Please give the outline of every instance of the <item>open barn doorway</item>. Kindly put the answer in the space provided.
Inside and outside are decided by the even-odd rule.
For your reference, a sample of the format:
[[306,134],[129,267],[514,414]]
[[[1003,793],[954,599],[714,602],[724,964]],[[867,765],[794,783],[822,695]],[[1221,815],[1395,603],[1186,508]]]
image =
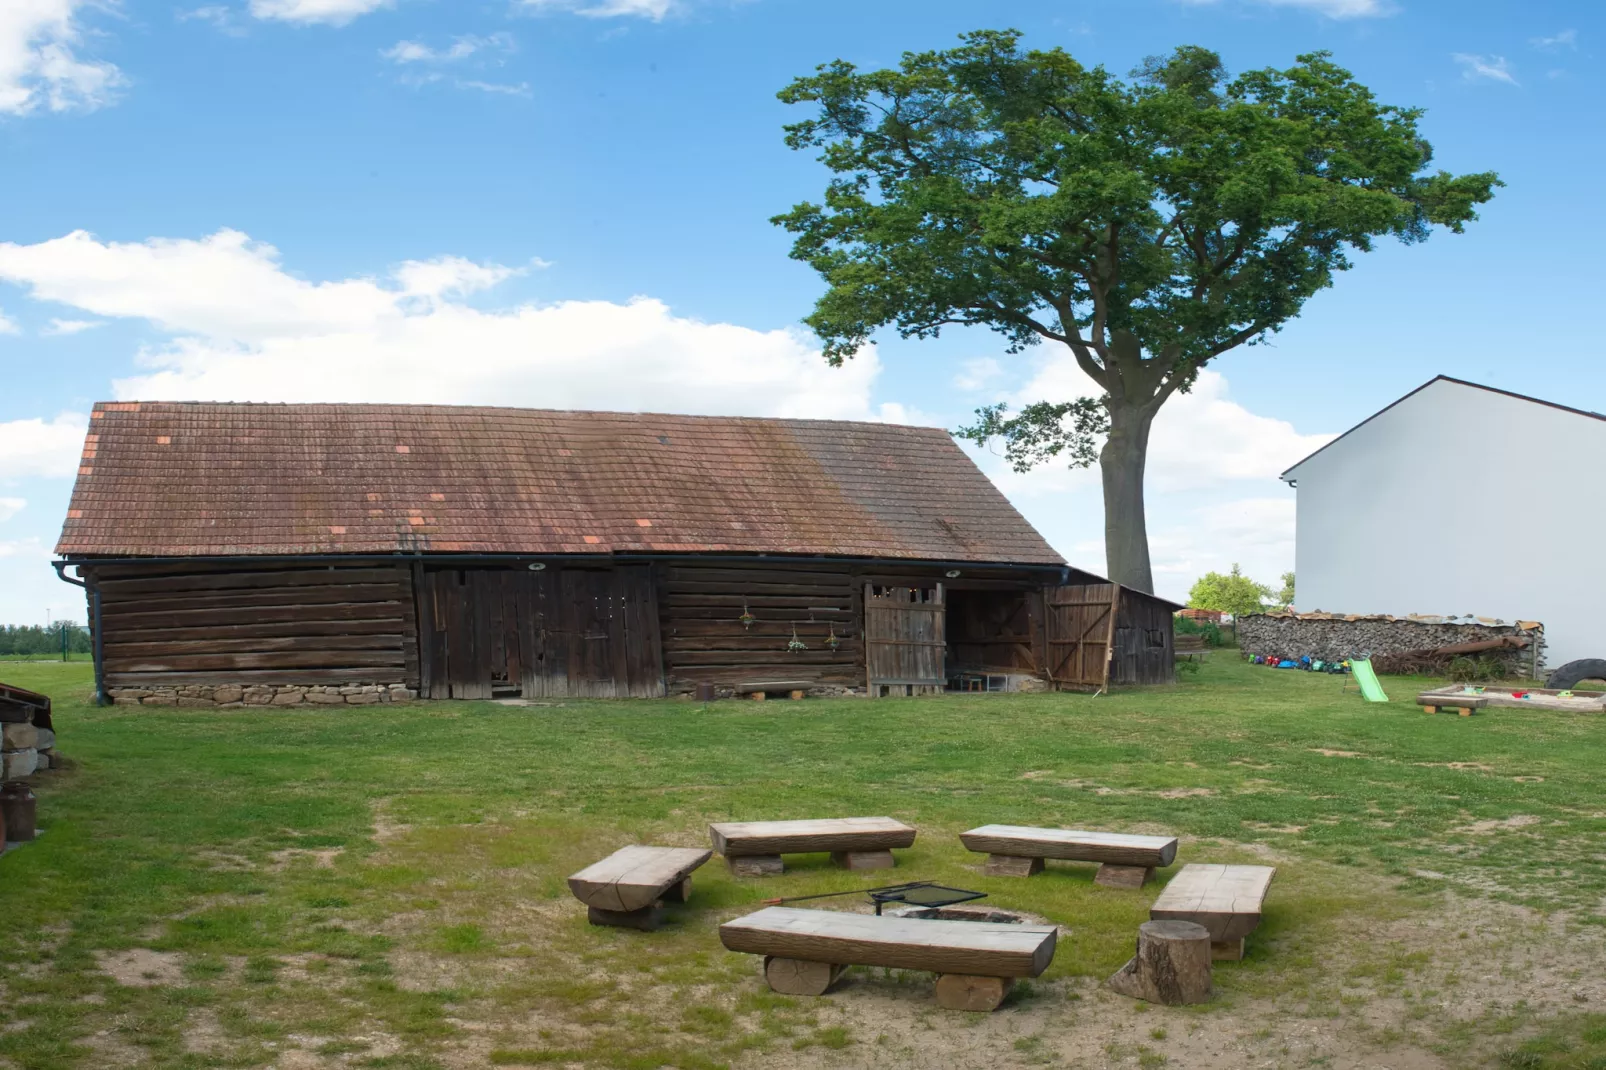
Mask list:
[[1039,618],[1041,613],[1041,593],[1035,590],[1005,589],[951,589],[948,596],[946,630],[949,689],[963,691],[1017,691],[1039,677],[1041,667]]

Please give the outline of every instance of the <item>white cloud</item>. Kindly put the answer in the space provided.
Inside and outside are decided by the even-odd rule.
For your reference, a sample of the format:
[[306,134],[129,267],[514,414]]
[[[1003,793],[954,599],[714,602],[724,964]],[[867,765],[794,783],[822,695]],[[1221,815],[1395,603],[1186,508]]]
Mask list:
[[180,22],[198,21],[207,23],[219,31],[232,36],[244,36],[245,30],[239,22],[234,9],[225,5],[206,5],[188,10],[180,10],[175,13],[176,19]]
[[10,497],[0,497],[0,522],[7,521],[25,508],[27,503],[25,499]]
[[0,334],[21,334],[21,329],[19,325],[2,311],[0,311]]
[[995,384],[1004,374],[1002,366],[997,359],[990,357],[968,359],[962,364],[959,372],[954,376],[953,384],[957,389],[968,392],[978,391]]
[[307,24],[323,24],[342,26],[361,16],[391,5],[392,0],[250,0],[250,13],[258,19],[286,21]]
[[145,320],[173,336],[167,344],[140,354],[146,371],[114,385],[119,397],[275,401],[437,402],[874,419],[869,392],[880,366],[871,348],[841,370],[828,367],[812,342],[793,330],[759,330],[680,317],[658,300],[640,296],[627,302],[569,301],[484,310],[460,300],[506,279],[513,270],[452,257],[405,262],[388,277],[306,281],[283,270],[276,250],[233,230],[196,240],[153,239],[142,243],[103,243],[83,232],[32,245],[0,244],[0,278],[27,287],[31,295],[100,316]]
[[[1264,6],[1292,8],[1306,10],[1334,19],[1381,17],[1393,14],[1396,9],[1388,0],[1251,0]],[[1188,3],[1202,6],[1217,3],[1219,0],[1184,0]]]
[[47,326],[41,329],[40,334],[47,336],[74,335],[104,325],[104,321],[72,319],[52,318]]
[[[1300,434],[1288,421],[1257,415],[1230,399],[1227,381],[1221,373],[1209,368],[1201,372],[1190,393],[1173,395],[1161,409],[1152,426],[1146,473],[1146,487],[1164,492],[1204,487],[1233,481],[1274,479],[1286,468],[1331,440],[1333,436]],[[1061,401],[1100,395],[1101,391],[1079,368],[1068,350],[1042,357],[1031,380],[1019,390],[1000,398],[1015,407],[1039,400]],[[1024,483],[1040,481],[1048,491],[1099,478],[1094,470],[1071,471],[1063,465],[1050,465],[1016,478]]]
[[1515,86],[1519,84],[1507,59],[1503,56],[1453,53],[1452,58],[1463,67],[1463,77],[1468,80],[1488,79],[1501,82]]
[[603,18],[624,17],[640,17],[659,22],[677,6],[676,0],[519,0],[520,6],[534,11],[565,11],[587,17]]
[[529,84],[525,82],[515,83],[495,83],[478,80],[458,79],[454,83],[457,88],[464,89],[470,89],[495,95],[504,95],[528,98],[533,97],[533,92]]
[[1552,36],[1543,36],[1531,38],[1529,42],[1532,47],[1544,51],[1577,50],[1577,34],[1575,29],[1565,29]]
[[441,49],[435,49],[421,42],[404,40],[381,52],[382,56],[398,64],[425,63],[431,64],[457,62],[468,58],[479,52],[490,50],[509,52],[515,48],[511,34],[499,32],[487,36],[467,35],[453,38],[451,46]]
[[49,422],[41,418],[23,419],[0,423],[0,480],[37,476],[51,478],[69,477],[76,473],[88,424],[87,416],[79,413],[63,412]]
[[43,107],[54,112],[92,109],[109,103],[125,80],[117,67],[109,63],[83,59],[76,52],[82,42],[83,30],[77,17],[79,10],[92,5],[87,0],[0,0],[0,114],[24,115]]

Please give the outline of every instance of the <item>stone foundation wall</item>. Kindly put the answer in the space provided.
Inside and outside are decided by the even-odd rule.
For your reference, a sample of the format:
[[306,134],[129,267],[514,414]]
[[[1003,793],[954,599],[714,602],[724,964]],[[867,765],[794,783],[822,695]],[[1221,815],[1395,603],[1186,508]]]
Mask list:
[[386,702],[403,702],[417,699],[417,692],[400,684],[302,685],[251,685],[187,685],[168,688],[108,688],[108,695],[116,705],[134,705],[233,708],[256,706],[362,705]]

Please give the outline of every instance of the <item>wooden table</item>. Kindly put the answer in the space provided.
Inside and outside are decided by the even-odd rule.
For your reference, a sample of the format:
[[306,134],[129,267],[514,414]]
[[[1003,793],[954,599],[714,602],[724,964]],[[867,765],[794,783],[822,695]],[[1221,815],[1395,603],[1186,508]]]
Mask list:
[[690,893],[690,874],[710,859],[712,851],[704,849],[633,845],[620,850],[567,878],[570,890],[588,909],[588,919],[592,924],[630,927],[651,931],[659,926],[663,901],[685,902]]
[[916,838],[916,829],[889,817],[857,817],[853,818],[718,823],[708,826],[714,850],[724,856],[733,873],[745,876],[777,875],[785,870],[781,855],[793,853],[829,852],[834,863],[850,870],[892,869],[896,863],[890,849],[910,847]]
[[1192,921],[1204,927],[1210,932],[1212,959],[1239,960],[1243,957],[1245,937],[1260,924],[1265,896],[1276,871],[1273,866],[1200,864],[1187,864],[1168,884],[1151,908],[1151,919]]
[[1042,871],[1046,858],[1101,863],[1094,882],[1110,887],[1140,888],[1152,877],[1154,869],[1172,864],[1179,844],[1175,837],[1141,835],[1003,825],[985,825],[961,834],[960,838],[966,849],[989,854],[986,871],[990,875],[1029,876]]
[[765,956],[765,977],[773,990],[787,994],[822,995],[848,965],[866,965],[937,972],[937,1002],[948,1009],[994,1010],[1007,994],[1015,977],[1038,977],[1054,959],[1057,927],[888,917],[821,910],[770,907],[720,926],[720,939],[728,950]]

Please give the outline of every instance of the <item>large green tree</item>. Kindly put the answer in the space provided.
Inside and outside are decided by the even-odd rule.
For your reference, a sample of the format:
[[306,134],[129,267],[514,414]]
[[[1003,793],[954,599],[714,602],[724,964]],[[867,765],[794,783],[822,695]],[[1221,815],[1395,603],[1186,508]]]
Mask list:
[[1144,465],[1152,420],[1168,398],[1189,388],[1206,362],[1235,347],[1265,339],[1381,235],[1420,242],[1436,223],[1459,232],[1499,183],[1495,175],[1429,171],[1433,151],[1417,130],[1420,110],[1383,105],[1324,53],[1301,55],[1294,66],[1228,76],[1215,52],[1189,46],[1147,61],[1127,83],[1060,50],[1024,50],[1015,31],[979,31],[952,50],[905,54],[897,69],[863,71],[839,59],[781,91],[782,101],[817,106],[814,117],[785,127],[789,146],[816,150],[833,175],[821,203],[802,203],[774,220],[796,236],[790,255],[815,267],[828,285],[807,322],[823,341],[826,359],[840,365],[882,328],[924,339],[951,325],[981,325],[1002,334],[1012,354],[1042,341],[1067,347],[1102,397],[1035,402],[1015,414],[991,405],[962,434],[981,442],[998,436],[1019,470],[1055,457],[1102,467],[1109,576],[1152,592],[1143,500]]

